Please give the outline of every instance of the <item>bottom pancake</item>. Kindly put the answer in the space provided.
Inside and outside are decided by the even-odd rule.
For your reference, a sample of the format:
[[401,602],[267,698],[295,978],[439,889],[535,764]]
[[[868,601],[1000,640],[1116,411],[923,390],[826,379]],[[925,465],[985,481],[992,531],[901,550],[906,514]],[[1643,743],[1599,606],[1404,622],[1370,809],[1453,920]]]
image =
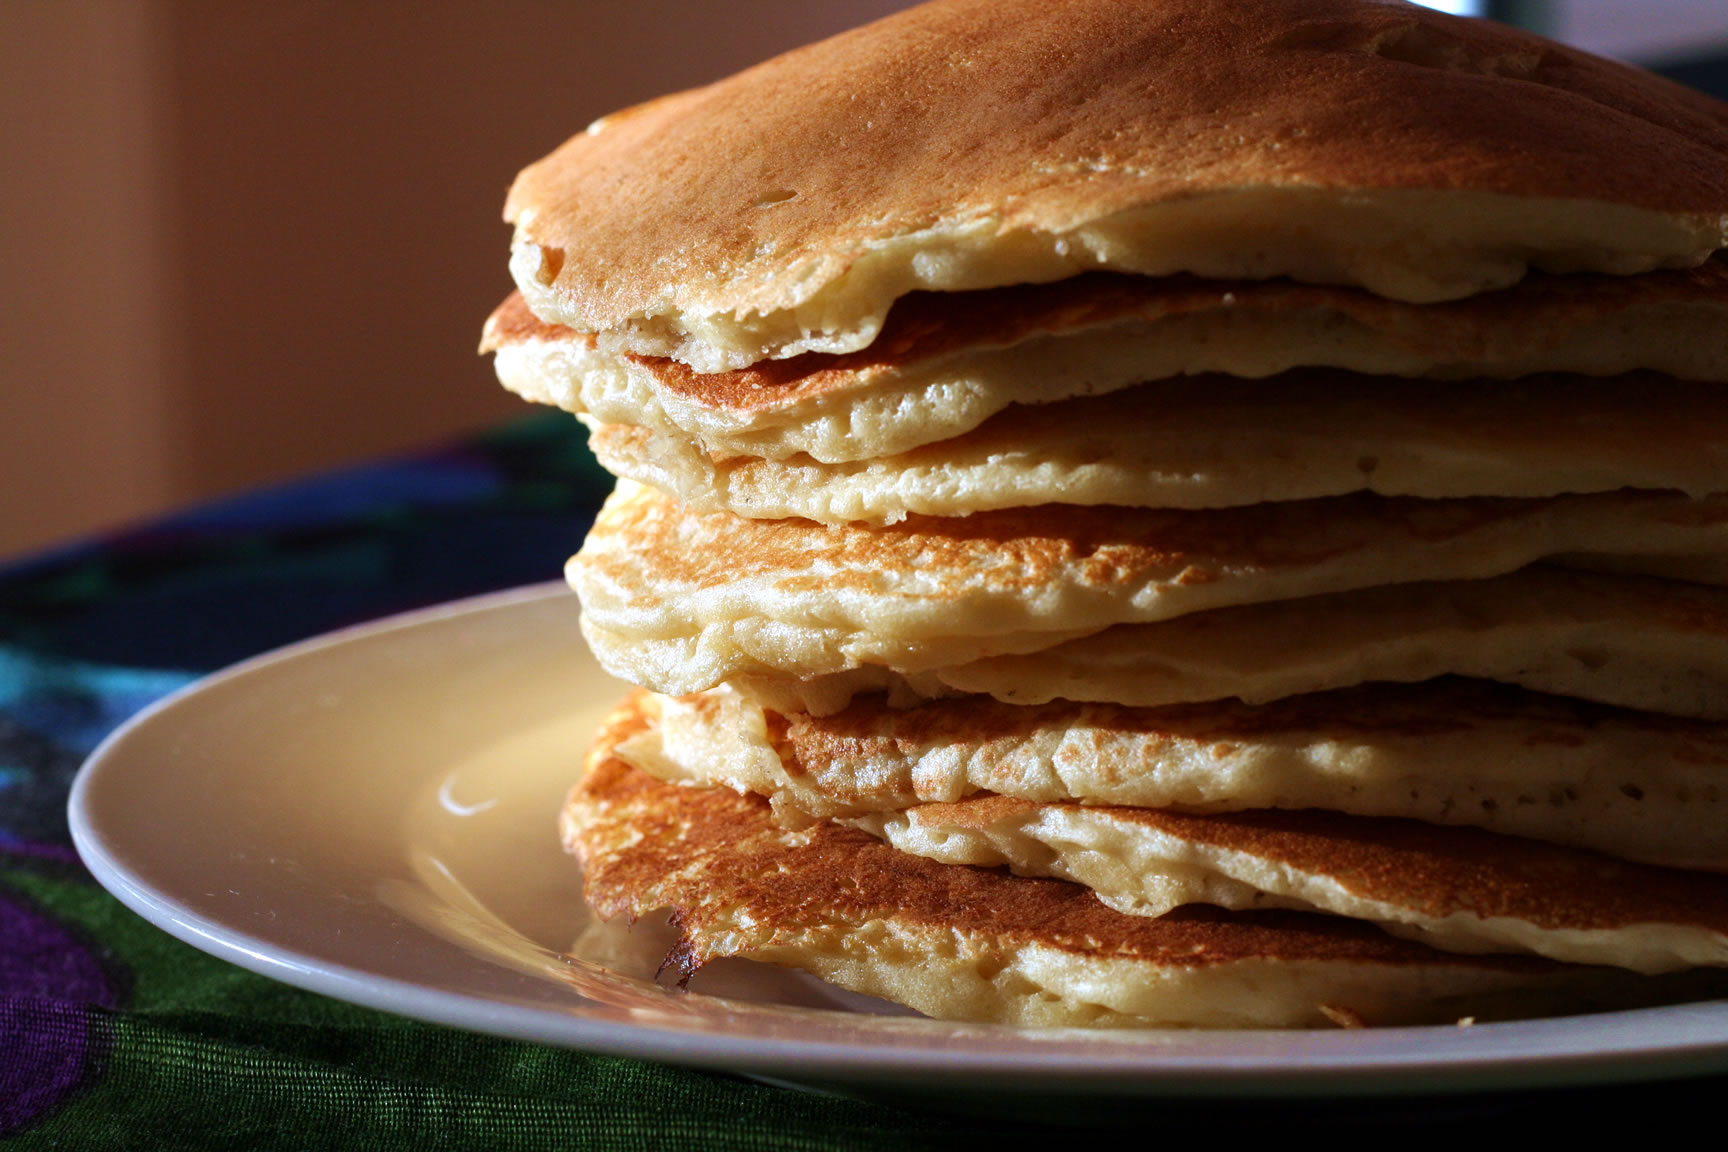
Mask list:
[[681,937],[666,962],[686,978],[714,958],[740,956],[802,968],[853,991],[895,1000],[934,1017],[1029,1026],[1307,1027],[1343,1023],[1414,1023],[1619,1006],[1660,996],[1660,984],[1626,972],[1525,958],[1442,953],[1347,919],[1284,911],[1241,913],[1191,906],[1154,919],[1114,912],[1079,885],[941,863],[896,851],[862,831],[821,822],[796,831],[777,824],[766,801],[725,790],[664,783],[627,765],[613,753],[621,742],[644,735],[651,721],[638,694],[607,723],[564,814],[565,843],[584,863],[586,897],[600,915],[636,917],[668,907]]

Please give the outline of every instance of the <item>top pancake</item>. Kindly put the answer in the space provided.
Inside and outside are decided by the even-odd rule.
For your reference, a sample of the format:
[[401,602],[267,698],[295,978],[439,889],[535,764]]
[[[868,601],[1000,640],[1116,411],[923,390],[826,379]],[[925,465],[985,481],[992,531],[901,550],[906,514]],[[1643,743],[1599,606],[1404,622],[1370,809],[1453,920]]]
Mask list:
[[673,356],[705,372],[808,351],[845,352],[869,344],[893,300],[914,289],[955,290],[1060,279],[1090,268],[1354,284],[1394,298],[1433,302],[1513,283],[1529,269],[1630,273],[1696,264],[1723,245],[1728,196],[1728,116],[1717,103],[1657,78],[1508,29],[1374,0],[1074,0],[941,0],[778,58],[709,87],[670,96],[600,121],[517,178],[505,214],[518,227],[511,270],[534,312],[627,351]]

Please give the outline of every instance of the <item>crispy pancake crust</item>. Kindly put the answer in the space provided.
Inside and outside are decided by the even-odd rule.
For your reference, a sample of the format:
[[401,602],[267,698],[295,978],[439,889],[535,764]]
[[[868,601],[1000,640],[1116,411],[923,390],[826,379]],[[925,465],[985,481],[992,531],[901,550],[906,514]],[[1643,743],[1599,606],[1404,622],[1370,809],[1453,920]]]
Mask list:
[[1156,919],[1114,913],[1081,886],[940,864],[893,850],[863,832],[827,824],[792,832],[776,824],[763,800],[724,791],[664,784],[627,766],[612,749],[646,730],[644,715],[628,704],[604,730],[564,814],[565,843],[583,861],[585,896],[600,915],[633,917],[670,907],[682,939],[666,962],[687,976],[718,956],[745,956],[802,967],[854,990],[894,998],[934,1016],[1032,1025],[1324,1026],[1341,1018],[1377,1023],[1443,1020],[1476,1010],[1469,998],[1522,990],[1521,996],[1577,978],[1592,986],[1616,979],[1599,969],[1569,969],[1526,957],[1446,955],[1340,918],[1277,912],[1238,914],[1193,907]]
[[788,54],[708,87],[666,97],[602,120],[517,177],[505,211],[519,231],[511,269],[537,315],[709,370],[807,350],[846,351],[869,343],[893,299],[918,288],[953,290],[1062,278],[1088,268],[1355,283],[1396,298],[1434,301],[1514,282],[1528,266],[1623,273],[1698,262],[1721,245],[1728,200],[1728,120],[1718,104],[1669,82],[1511,29],[1372,0],[1078,0],[941,0]]

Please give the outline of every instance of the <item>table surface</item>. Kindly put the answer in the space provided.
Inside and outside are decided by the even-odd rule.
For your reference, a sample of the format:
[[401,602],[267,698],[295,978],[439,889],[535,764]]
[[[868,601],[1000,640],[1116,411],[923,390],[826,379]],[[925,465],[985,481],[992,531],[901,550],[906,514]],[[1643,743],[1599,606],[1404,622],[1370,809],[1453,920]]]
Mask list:
[[[1025,1135],[1032,1121],[938,1115],[893,1104],[805,1093],[720,1075],[480,1036],[373,1012],[277,984],[200,953],[143,922],[94,884],[73,850],[65,816],[66,795],[81,759],[129,714],[204,673],[297,639],[398,611],[556,576],[611,482],[590,460],[576,422],[550,412],[437,451],[335,473],[177,515],[0,567],[0,1135],[21,1147],[118,1148],[924,1148]],[[1151,1138],[1219,1129],[1278,1133],[1293,1124],[1368,1134],[1418,1123],[1429,1129],[1540,1124],[1548,1136],[1625,1116],[1708,1119],[1728,1076],[1700,1080],[1573,1090],[1372,1101],[1157,1104],[1060,1117]]]

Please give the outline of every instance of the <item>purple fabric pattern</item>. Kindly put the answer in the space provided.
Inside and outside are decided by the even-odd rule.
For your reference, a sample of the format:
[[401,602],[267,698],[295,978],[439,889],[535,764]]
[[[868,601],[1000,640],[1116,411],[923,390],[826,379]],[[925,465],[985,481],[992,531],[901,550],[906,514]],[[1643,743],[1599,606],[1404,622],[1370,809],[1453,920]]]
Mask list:
[[51,1111],[81,1084],[99,1052],[85,1006],[115,1007],[116,996],[100,963],[72,934],[43,915],[9,897],[0,895],[0,1134],[16,1130]]

